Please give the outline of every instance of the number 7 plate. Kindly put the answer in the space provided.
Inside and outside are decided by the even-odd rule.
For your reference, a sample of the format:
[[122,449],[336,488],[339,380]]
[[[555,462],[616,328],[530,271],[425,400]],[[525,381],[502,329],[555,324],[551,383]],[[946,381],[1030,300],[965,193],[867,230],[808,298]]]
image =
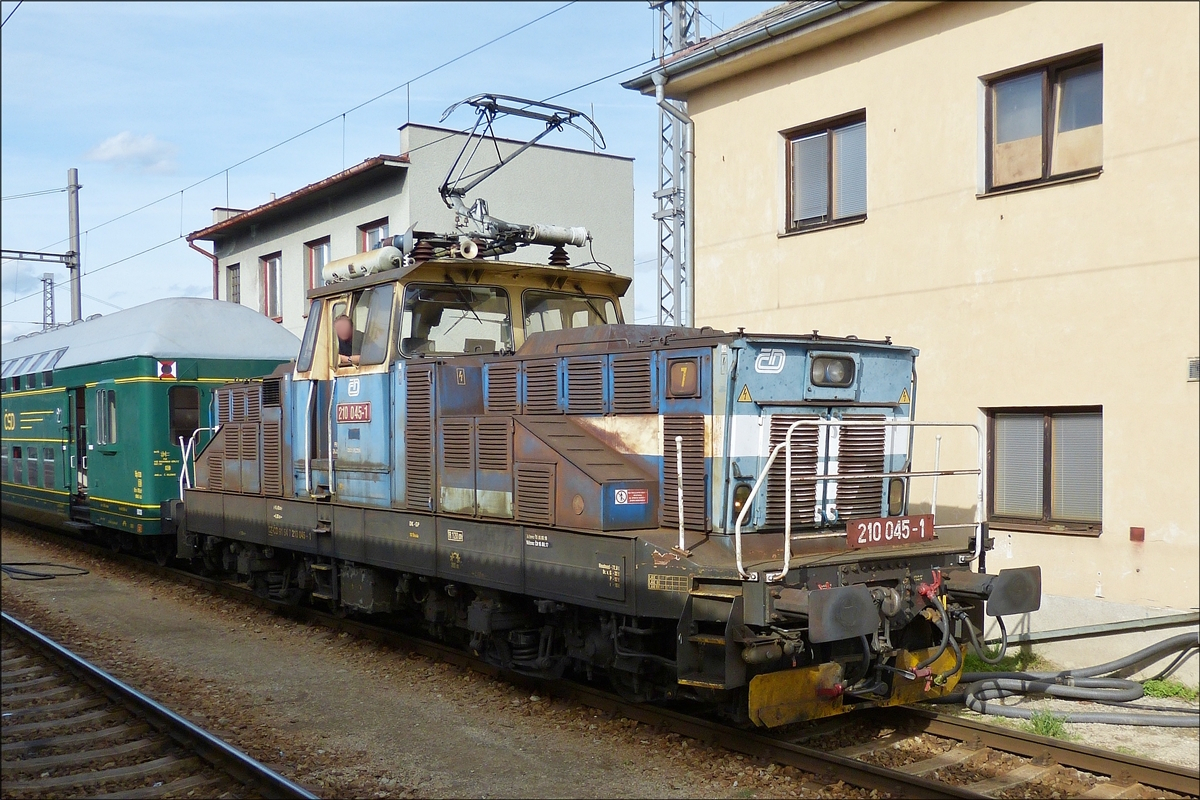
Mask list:
[[895,517],[855,520],[849,522],[847,526],[847,544],[852,549],[875,547],[900,546],[937,538],[934,529],[934,515],[915,515]]

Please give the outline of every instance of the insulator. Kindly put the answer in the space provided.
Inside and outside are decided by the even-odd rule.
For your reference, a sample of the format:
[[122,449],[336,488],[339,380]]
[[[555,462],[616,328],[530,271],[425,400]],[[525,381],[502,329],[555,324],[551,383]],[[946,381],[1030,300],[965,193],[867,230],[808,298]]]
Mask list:
[[563,247],[560,245],[553,248],[549,258],[549,265],[556,267],[565,267],[569,266],[569,256]]
[[432,243],[427,240],[420,240],[414,245],[411,255],[413,264],[419,264],[434,259],[434,248]]

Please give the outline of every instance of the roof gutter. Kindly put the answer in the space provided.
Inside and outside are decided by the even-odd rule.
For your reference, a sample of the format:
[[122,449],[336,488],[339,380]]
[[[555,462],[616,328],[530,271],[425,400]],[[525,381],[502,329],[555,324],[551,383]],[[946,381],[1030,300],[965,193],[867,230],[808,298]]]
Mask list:
[[[668,79],[699,68],[769,40],[789,34],[799,29],[863,4],[866,0],[831,0],[807,9],[797,14],[707,47],[702,47],[691,53],[658,68]],[[655,82],[651,74],[643,74],[623,85],[627,88],[634,89],[647,93]]]
[[215,300],[219,299],[219,276],[218,259],[215,253],[210,253],[197,246],[190,237],[187,240],[190,248],[200,253],[210,259],[212,263],[213,279],[212,298]]

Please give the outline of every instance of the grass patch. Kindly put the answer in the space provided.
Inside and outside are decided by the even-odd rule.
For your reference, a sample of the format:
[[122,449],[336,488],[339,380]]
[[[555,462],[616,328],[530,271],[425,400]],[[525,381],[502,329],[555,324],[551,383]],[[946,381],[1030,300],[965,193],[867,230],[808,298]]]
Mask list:
[[1060,716],[1048,711],[1035,711],[1026,724],[1027,729],[1036,734],[1047,737],[1064,739],[1069,738],[1067,733],[1065,719]]
[[1024,649],[1018,649],[1014,654],[1006,655],[998,664],[989,664],[980,659],[974,652],[969,651],[964,657],[964,672],[1012,672],[1037,671],[1047,665],[1042,657]]
[[1198,690],[1176,680],[1148,680],[1143,683],[1145,696],[1155,698],[1178,698],[1190,702],[1195,702],[1198,697]]

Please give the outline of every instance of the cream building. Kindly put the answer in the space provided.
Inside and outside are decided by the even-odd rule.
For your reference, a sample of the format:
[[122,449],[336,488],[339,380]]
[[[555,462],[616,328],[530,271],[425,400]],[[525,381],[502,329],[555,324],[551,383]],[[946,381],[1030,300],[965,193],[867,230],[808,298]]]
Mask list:
[[[1200,119],[1200,5],[1193,3],[786,3],[673,58],[625,85],[652,95],[656,76],[668,98],[686,99],[694,127],[695,322],[720,328],[883,336],[921,349],[918,419],[976,421],[988,432],[988,513],[995,542],[987,570],[1041,564],[1046,601],[1027,626],[1043,630],[1197,609],[1199,568],[1200,418],[1196,357],[1200,351]],[[1050,655],[1065,662],[1128,649],[1135,638],[1058,646]],[[943,483],[938,520],[967,513],[974,488]],[[943,466],[973,458],[970,447],[944,441]],[[1157,641],[1172,632],[1157,631],[1140,639]]]

